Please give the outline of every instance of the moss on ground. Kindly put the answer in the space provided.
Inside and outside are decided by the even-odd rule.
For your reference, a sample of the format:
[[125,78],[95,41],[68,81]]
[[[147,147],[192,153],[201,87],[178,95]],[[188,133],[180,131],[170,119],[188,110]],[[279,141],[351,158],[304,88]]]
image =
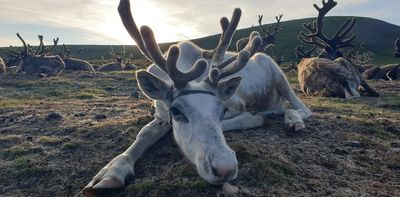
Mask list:
[[9,148],[1,149],[0,152],[0,157],[3,159],[9,160],[13,160],[18,157],[31,154],[38,153],[42,152],[43,150],[42,148],[36,145],[31,142],[23,142],[25,143],[15,145]]

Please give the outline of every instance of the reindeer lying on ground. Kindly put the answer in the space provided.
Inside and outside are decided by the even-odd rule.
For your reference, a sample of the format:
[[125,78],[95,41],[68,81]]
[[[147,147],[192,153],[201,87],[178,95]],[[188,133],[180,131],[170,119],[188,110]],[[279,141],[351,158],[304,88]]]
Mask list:
[[111,48],[111,53],[110,53],[114,59],[114,61],[100,66],[98,69],[98,71],[108,72],[109,71],[121,71],[125,69],[124,60],[124,58],[126,53],[125,46],[120,53],[121,54],[116,54],[112,46]]
[[87,61],[75,58],[76,57],[82,52],[82,49],[81,49],[77,52],[75,54],[71,54],[71,50],[64,44],[63,45],[63,51],[59,52],[59,56],[61,57],[65,64],[65,69],[63,70],[82,71],[89,71],[93,72],[94,70],[92,65],[88,62]]
[[[218,47],[212,51],[202,49],[190,42],[182,42],[170,47],[165,59],[155,39],[152,30],[144,25],[139,31],[132,17],[129,0],[120,0],[119,12],[124,25],[129,33],[145,56],[154,63],[146,70],[140,70],[136,73],[139,86],[141,90],[145,95],[153,100],[156,108],[153,122],[148,123],[139,133],[134,143],[123,153],[116,157],[100,171],[84,189],[83,194],[92,195],[107,189],[121,188],[127,184],[129,180],[134,174],[134,166],[137,159],[171,129],[177,144],[188,159],[195,164],[199,175],[208,182],[212,184],[221,184],[235,179],[237,175],[238,165],[235,153],[227,144],[222,131],[242,130],[265,126],[265,116],[272,114],[282,114],[287,127],[295,131],[305,128],[303,120],[311,115],[311,111],[296,96],[284,74],[271,58],[261,53],[256,53],[263,41],[257,32],[253,32],[246,47],[238,53],[231,53],[227,51],[240,19],[241,9],[235,9],[231,21],[224,17],[221,19],[222,33]],[[283,102],[286,98],[295,109],[286,110]]]
[[43,36],[39,35],[40,44],[36,51],[33,51],[33,47],[31,45],[27,45],[18,32],[17,35],[19,39],[20,39],[23,45],[23,48],[19,48],[19,50],[13,50],[9,52],[16,59],[20,61],[17,73],[23,73],[31,75],[55,76],[62,72],[65,67],[65,65],[61,58],[57,55],[47,55],[57,46],[58,38],[53,40],[54,45],[50,47],[45,47],[43,40]]
[[0,73],[5,73],[6,71],[6,67],[4,62],[2,58],[0,56]]
[[370,96],[379,96],[379,94],[375,91],[363,80],[359,71],[346,59],[342,57],[343,55],[339,49],[349,47],[355,47],[350,43],[355,39],[355,35],[354,35],[347,39],[345,37],[355,25],[355,19],[348,19],[338,30],[330,40],[322,31],[323,23],[323,19],[326,14],[337,5],[337,2],[330,0],[327,1],[323,0],[323,7],[319,8],[315,3],[314,6],[319,13],[317,19],[311,24],[302,24],[311,33],[307,34],[300,32],[299,40],[306,44],[313,45],[321,49],[321,51],[318,58],[304,58],[298,65],[298,77],[302,91],[306,94],[312,96],[345,97],[346,99],[360,97],[359,88],[362,87],[367,91]]
[[347,55],[347,59],[349,59],[352,63],[362,74],[361,74],[363,79],[370,80],[370,79],[377,80],[395,80],[400,79],[400,64],[390,64],[382,66],[374,65],[369,63],[374,55],[372,52],[368,51],[360,52],[363,48],[363,44],[361,44],[357,52],[352,52]]

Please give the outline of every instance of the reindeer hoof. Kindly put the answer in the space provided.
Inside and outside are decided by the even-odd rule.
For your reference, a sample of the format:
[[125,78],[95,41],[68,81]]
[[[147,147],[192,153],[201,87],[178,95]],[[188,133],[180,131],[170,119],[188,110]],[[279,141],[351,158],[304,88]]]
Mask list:
[[98,183],[93,185],[90,183],[82,190],[82,194],[86,196],[96,196],[107,193],[116,191],[124,187],[124,184],[120,182],[116,179],[111,177],[106,177],[106,178],[102,180]]
[[292,123],[288,123],[287,126],[287,131],[290,132],[298,132],[304,129],[305,129],[305,124],[302,122],[296,122]]

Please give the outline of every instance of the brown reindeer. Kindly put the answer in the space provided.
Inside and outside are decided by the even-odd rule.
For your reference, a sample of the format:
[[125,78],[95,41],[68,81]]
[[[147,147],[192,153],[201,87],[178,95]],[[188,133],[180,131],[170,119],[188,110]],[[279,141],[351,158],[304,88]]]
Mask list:
[[[283,30],[283,27],[280,22],[283,16],[282,14],[280,15],[275,17],[277,22],[274,27],[270,26],[269,25],[267,29],[262,27],[262,23],[263,15],[258,15],[258,21],[260,30],[264,33],[264,36],[262,38],[263,41],[259,51],[263,51],[267,49],[270,45],[274,45],[276,40],[276,36],[279,32]],[[239,51],[240,51],[245,47],[249,40],[249,37],[239,39],[236,43],[236,50]]]
[[[308,34],[300,32],[299,40],[308,45],[313,45],[320,50],[318,57],[314,58],[303,58],[298,65],[298,77],[302,91],[306,94],[312,96],[345,97],[346,99],[360,97],[359,89],[362,87],[367,91],[370,96],[379,96],[379,94],[368,85],[362,78],[360,73],[349,60],[344,58],[341,49],[354,46],[351,42],[355,39],[355,35],[350,36],[350,38],[347,38],[347,34],[351,31],[355,24],[355,18],[349,18],[336,32],[330,39],[323,32],[323,19],[327,13],[337,5],[337,1],[331,0],[326,1],[322,0],[323,6],[322,9],[315,4],[313,5],[319,13],[317,19],[312,23],[302,25],[310,32]],[[298,48],[300,52],[305,50],[304,49]],[[308,55],[308,53],[303,54]]]
[[94,70],[92,65],[88,62],[84,60],[79,59],[75,58],[82,52],[82,49],[78,49],[80,50],[74,54],[71,54],[71,50],[64,44],[63,45],[63,52],[62,50],[59,54],[60,56],[63,60],[65,64],[65,70],[80,71],[89,71],[93,72]]
[[51,46],[45,46],[43,40],[43,36],[39,35],[40,44],[35,52],[32,46],[26,43],[19,33],[17,33],[17,37],[22,41],[23,47],[18,49],[18,52],[13,46],[10,52],[8,53],[12,55],[14,59],[19,60],[17,73],[24,73],[30,75],[55,76],[62,72],[65,67],[65,65],[61,58],[57,55],[49,55],[52,50],[57,46],[59,38],[53,40],[54,44]]
[[101,65],[98,69],[98,71],[108,72],[111,71],[121,71],[125,69],[124,59],[126,52],[125,47],[123,47],[123,50],[118,54],[116,54],[112,46],[111,48],[111,52],[109,53],[113,56],[114,60],[113,62],[107,63],[103,65]]
[[393,55],[395,58],[400,58],[400,38],[398,38],[395,42],[395,51]]
[[[362,77],[365,79],[370,79],[381,80],[379,79],[386,80],[399,80],[400,78],[400,64],[389,64],[387,65],[382,66],[370,65],[364,65],[360,67],[359,68],[359,69],[362,73]],[[400,38],[396,40],[395,45],[395,51],[393,55],[395,57],[400,58]]]

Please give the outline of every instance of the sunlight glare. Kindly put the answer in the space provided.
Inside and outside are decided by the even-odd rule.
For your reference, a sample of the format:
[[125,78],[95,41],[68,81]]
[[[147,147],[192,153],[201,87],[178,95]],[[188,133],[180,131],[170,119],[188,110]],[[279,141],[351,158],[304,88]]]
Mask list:
[[[148,1],[141,1],[140,3],[138,2],[132,4],[131,7],[134,19],[139,28],[143,25],[147,25],[151,27],[155,34],[157,42],[168,42],[180,40],[182,39],[182,35],[179,33],[183,29],[177,28],[175,24],[170,24],[167,22],[168,16],[165,11],[153,3]],[[116,43],[114,44],[128,44],[126,45],[136,44],[133,40],[129,35],[123,26],[118,14],[110,13],[106,18],[101,28],[101,33],[108,37],[112,38]]]

